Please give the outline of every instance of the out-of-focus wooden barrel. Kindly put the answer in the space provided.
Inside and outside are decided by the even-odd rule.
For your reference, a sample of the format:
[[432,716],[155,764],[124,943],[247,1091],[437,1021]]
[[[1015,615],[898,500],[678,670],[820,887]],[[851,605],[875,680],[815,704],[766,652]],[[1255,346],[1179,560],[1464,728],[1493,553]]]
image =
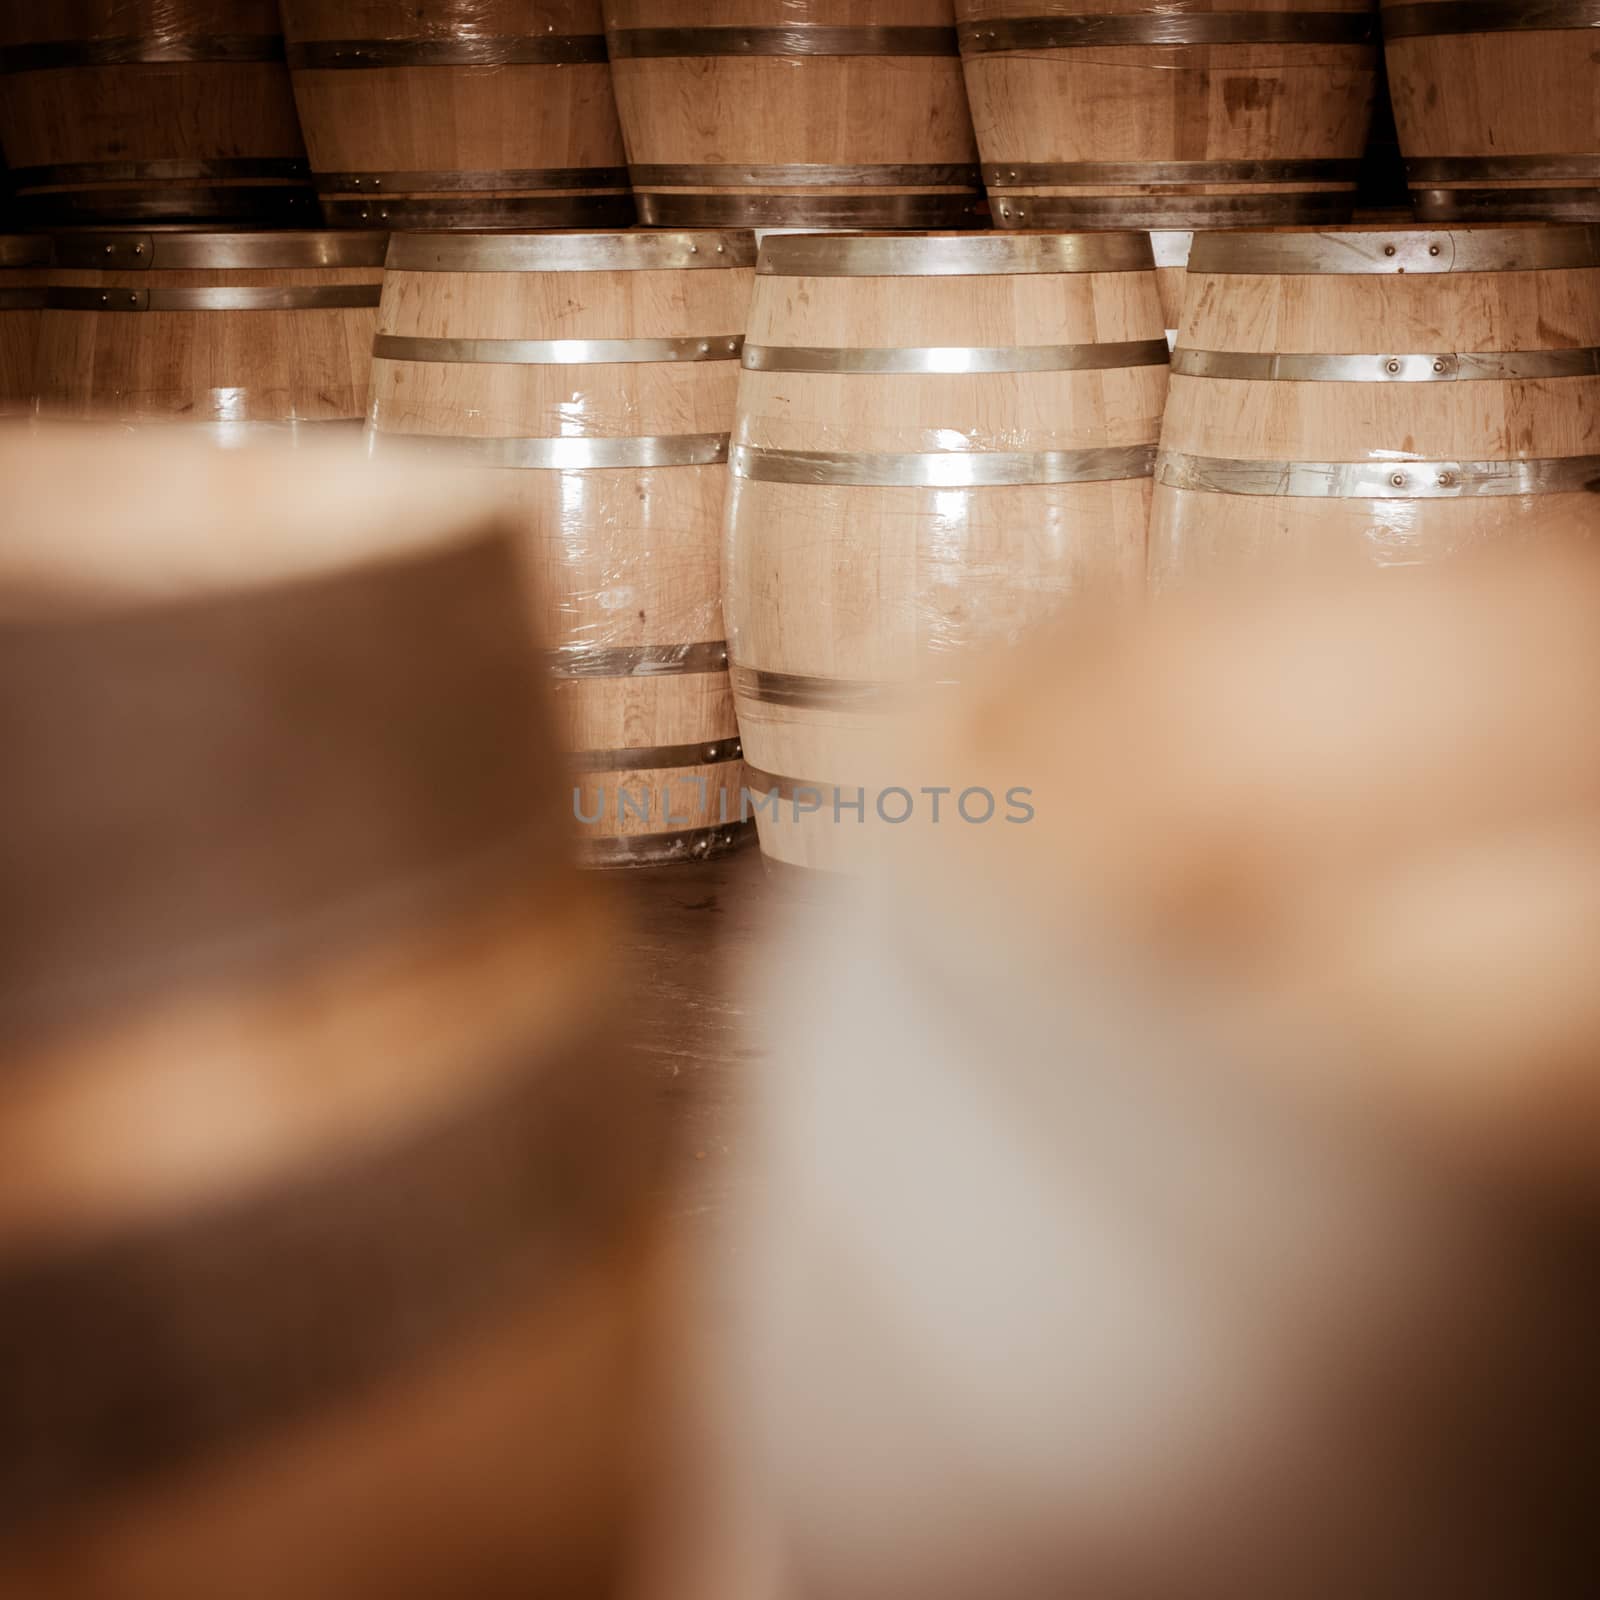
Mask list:
[[1396,566],[1436,559],[1487,540],[1595,526],[1597,501],[1585,488],[1600,478],[1600,228],[1531,225],[1440,230],[1210,234],[1196,237],[1161,443],[1150,545],[1150,576],[1160,584],[1238,571],[1354,561]]
[[748,232],[502,236],[398,235],[391,244],[375,352],[372,416],[376,446],[420,445],[489,479],[522,526],[540,633],[549,650],[563,744],[573,771],[572,808],[580,826],[580,858],[593,866],[618,866],[704,857],[739,844],[750,832],[739,816],[740,747],[729,686],[721,604],[719,555],[728,441],[756,247]]
[[916,684],[958,677],[965,652],[1019,638],[1078,592],[1141,584],[1154,450],[1166,385],[1167,351],[1148,236],[1140,234],[991,236],[779,236],[763,242],[739,389],[726,552],[728,638],[749,789],[769,802],[755,807],[763,853],[781,864],[844,871],[858,865],[875,819],[894,826],[904,801],[867,793],[861,827],[853,807],[898,707]]
[[642,223],[670,227],[952,228],[982,224],[978,159],[962,81],[950,0],[739,0],[707,10],[699,0],[605,0],[607,32],[618,106]]
[[1452,0],[1383,0],[1382,22],[1394,110],[1414,203],[1424,221],[1600,220],[1600,54],[1596,47],[1600,10],[1582,0],[1494,0],[1466,5]]
[[286,66],[277,6],[268,0],[11,0],[0,9],[0,139],[21,216],[31,223],[196,222],[303,226],[314,220],[314,204]]
[[264,432],[291,433],[335,427],[357,431],[364,420],[386,236],[328,232],[237,233],[118,230],[54,235],[52,267],[38,274],[45,286],[37,355],[37,404],[42,415],[60,418],[204,423],[214,437],[229,444]]
[[0,743],[8,776],[0,802],[0,1034],[6,1064],[0,1106],[0,1591],[47,1600],[610,1594],[648,1422],[652,1153],[648,1091],[615,1048],[607,923],[574,880],[543,679],[516,596],[514,548],[496,508],[455,480],[318,452],[216,451],[170,436],[73,429],[0,444]]
[[40,235],[0,235],[0,420],[33,414],[36,406],[35,366],[44,295],[42,286],[51,253],[50,240]]
[[1377,53],[1374,0],[1179,0],[1089,0],[1053,8],[1021,0],[957,0],[961,52],[996,227],[1217,228],[1348,220],[1370,117]]
[[447,228],[626,226],[635,218],[610,78],[599,0],[452,0],[425,7],[398,0],[285,0],[282,10],[294,91],[324,218],[332,226]]

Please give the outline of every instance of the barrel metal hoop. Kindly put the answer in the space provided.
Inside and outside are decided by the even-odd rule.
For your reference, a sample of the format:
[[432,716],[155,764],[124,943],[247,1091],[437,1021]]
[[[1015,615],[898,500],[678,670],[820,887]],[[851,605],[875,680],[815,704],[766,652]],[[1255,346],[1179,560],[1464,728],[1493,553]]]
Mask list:
[[838,194],[770,193],[721,193],[642,191],[634,190],[641,224],[651,227],[703,229],[710,228],[899,229],[913,231],[986,227],[988,219],[979,192]]
[[877,712],[902,700],[915,690],[916,685],[787,673],[732,664],[729,669],[735,696],[759,703],[807,709],[842,711]]
[[1519,271],[1600,267],[1600,226],[1579,225],[1490,230],[1412,230],[1244,235],[1205,233],[1195,238],[1189,264],[1190,273],[1296,275],[1313,273],[1334,275]]
[[955,488],[1074,484],[1142,479],[1152,475],[1156,453],[1155,444],[1077,450],[913,453],[772,450],[735,446],[730,457],[734,475],[748,480],[817,486]]
[[0,287],[0,311],[17,310],[37,310],[44,309],[47,303],[46,292],[42,287]]
[[996,225],[999,229],[1040,227],[1083,228],[1109,227],[1158,231],[1348,223],[1355,204],[1354,184],[1344,190],[1322,191],[1293,190],[1247,194],[1053,195],[997,195],[993,201]]
[[1405,162],[1408,181],[1414,186],[1468,182],[1568,180],[1600,184],[1600,155],[1591,152],[1519,156],[1413,158]]
[[609,29],[607,35],[611,60],[728,56],[744,57],[799,56],[957,56],[957,30],[952,27],[881,26],[865,27],[796,24],[776,27],[732,26]]
[[1218,183],[1355,182],[1362,166],[1360,160],[1309,159],[1295,160],[1003,163],[983,168],[984,180],[991,189],[1020,185],[1071,185],[1132,184],[1159,186]]
[[753,819],[682,831],[579,839],[577,846],[577,858],[580,866],[593,869],[668,865],[676,862],[711,859],[735,851],[751,842],[756,831]]
[[774,796],[784,800],[794,800],[802,792],[824,797],[838,793],[855,786],[817,780],[800,779],[785,775],[769,773],[746,765],[744,787],[748,793],[768,799]]
[[1469,188],[1416,188],[1410,191],[1417,217],[1421,223],[1503,223],[1523,220],[1550,223],[1600,223],[1600,183],[1586,183],[1565,187]]
[[601,646],[584,642],[570,644],[545,652],[546,665],[553,676],[564,678],[621,678],[693,675],[725,672],[728,667],[728,648],[725,639],[674,644],[630,646]]
[[37,234],[10,234],[0,233],[0,268],[27,268],[51,265],[53,258],[52,243],[48,237]]
[[1382,12],[1382,27],[1385,40],[1456,34],[1513,31],[1550,31],[1600,28],[1600,0],[1452,0],[1448,3],[1385,5]]
[[16,191],[97,184],[260,179],[275,179],[304,183],[310,178],[307,161],[296,158],[211,158],[67,163],[12,169],[7,176]]
[[156,288],[46,286],[46,308],[52,310],[111,312],[282,311],[376,308],[380,302],[380,285],[325,285],[321,286]]
[[38,228],[102,227],[126,224],[172,224],[188,227],[255,227],[302,228],[316,220],[316,197],[309,183],[178,183],[156,182],[146,186],[119,186],[113,183],[84,187],[19,192],[15,200],[19,218]]
[[443,68],[604,63],[607,59],[606,39],[600,34],[540,35],[481,36],[440,39],[372,39],[297,41],[287,46],[287,61],[292,70],[310,71],[409,68]]
[[400,171],[318,172],[312,175],[318,193],[368,192],[379,198],[395,192],[469,192],[503,190],[627,189],[630,181],[627,167],[575,167],[567,168],[452,171]]
[[323,218],[331,226],[360,229],[473,229],[515,228],[526,231],[550,228],[627,228],[636,220],[632,194],[621,191],[613,194],[564,193],[539,196],[493,196],[474,194],[426,197],[382,193],[346,199],[324,195],[320,201]]
[[7,74],[41,71],[155,64],[241,64],[283,62],[286,53],[281,35],[206,34],[182,35],[164,33],[112,36],[90,39],[50,40],[0,47],[0,73]]
[[1010,274],[1153,271],[1154,259],[1148,233],[1129,231],[1079,235],[1023,236],[986,232],[959,238],[930,238],[779,235],[763,240],[757,274],[795,276],[984,276]]
[[249,420],[233,419],[197,421],[178,424],[186,433],[191,430],[224,448],[250,447],[260,444],[296,444],[339,439],[347,435],[354,446],[359,444],[366,420],[361,417],[326,419],[267,419]]
[[370,441],[376,453],[402,447],[412,454],[434,456],[443,461],[477,467],[540,470],[587,470],[715,465],[726,461],[729,437],[727,433],[606,438],[580,437],[491,437],[419,435],[376,432]]
[[831,185],[843,187],[960,186],[978,191],[982,186],[981,168],[975,164],[858,164],[794,163],[772,164],[729,163],[690,165],[633,165],[629,171],[636,188],[679,188],[796,187]]
[[1171,358],[1173,375],[1218,379],[1261,381],[1392,383],[1537,380],[1600,376],[1600,346],[1569,349],[1483,352],[1355,354],[1264,353],[1178,349]]
[[723,738],[702,742],[648,747],[631,747],[571,752],[564,758],[573,773],[599,773],[677,769],[730,763],[742,759],[742,744],[735,734]]
[[745,346],[742,364],[748,370],[778,372],[876,374],[958,374],[1093,371],[1167,364],[1168,348],[1165,338],[1141,341],[1005,347],[813,347]]
[[1130,15],[1044,15],[959,23],[960,52],[967,57],[1009,51],[1164,45],[1187,46],[1275,44],[1371,44],[1377,37],[1371,12],[1286,10]]
[[1371,460],[1358,462],[1240,460],[1163,451],[1156,466],[1157,482],[1164,487],[1232,495],[1332,499],[1447,499],[1535,495],[1582,492],[1600,480],[1600,455],[1504,461]]
[[729,335],[667,339],[588,339],[542,340],[431,338],[379,334],[374,340],[373,357],[401,361],[485,364],[550,365],[727,361],[739,358],[743,336]]
[[60,232],[53,236],[53,266],[95,270],[237,270],[382,268],[387,243],[382,236],[328,231],[294,231],[251,233],[207,232],[162,232],[133,229]]
[[391,271],[474,272],[559,272],[637,270],[721,269],[753,266],[757,258],[754,235],[745,230],[717,230],[653,233],[640,231],[538,236],[504,235],[398,234],[390,240],[385,266]]

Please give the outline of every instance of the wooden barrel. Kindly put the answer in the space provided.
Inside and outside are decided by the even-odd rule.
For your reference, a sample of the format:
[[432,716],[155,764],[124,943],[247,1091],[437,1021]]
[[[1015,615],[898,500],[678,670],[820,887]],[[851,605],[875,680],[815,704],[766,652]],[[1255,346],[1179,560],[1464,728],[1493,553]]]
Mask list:
[[453,0],[425,7],[401,0],[285,0],[282,10],[294,91],[324,218],[330,226],[449,228],[627,226],[634,218],[598,0]]
[[49,1600],[281,1600],[281,1596],[611,1594],[648,1420],[650,1103],[607,1026],[610,928],[574,880],[543,680],[515,591],[514,548],[496,509],[455,479],[320,452],[214,451],[185,440],[74,428],[0,444],[0,743],[7,771],[0,834],[0,1031],[7,1067],[0,1103],[0,1431],[0,1592]]
[[1142,583],[1152,464],[1166,382],[1167,347],[1146,234],[945,236],[777,236],[763,242],[739,389],[726,548],[726,601],[735,698],[762,850],[775,863],[839,871],[859,864],[877,821],[894,826],[906,800],[862,792],[895,712],[913,685],[958,676],[964,652],[1017,639],[1076,593]]
[[51,258],[51,241],[40,235],[0,235],[0,420],[33,414],[36,406],[35,368],[43,298],[44,268]]
[[642,223],[665,227],[945,228],[981,225],[981,186],[949,0],[742,0],[716,7],[712,26],[700,0],[607,0],[606,23],[617,101]]
[[1370,116],[1377,54],[1373,0],[1076,0],[1070,5],[1038,6],[1031,0],[957,0],[961,49],[986,182],[998,227],[1185,229],[1335,222],[1349,219]]
[[1240,570],[1346,562],[1404,565],[1445,556],[1486,540],[1595,525],[1596,501],[1584,488],[1600,477],[1600,228],[1534,225],[1437,231],[1371,230],[1200,235],[1196,240],[1163,432],[1150,541],[1151,578],[1159,584]]
[[21,214],[31,224],[154,222],[197,222],[303,226],[314,220],[314,205],[284,57],[277,6],[270,0],[12,0],[0,9],[0,139]]
[[390,247],[375,353],[372,417],[376,445],[423,447],[490,480],[522,526],[540,634],[549,648],[562,740],[573,771],[572,805],[587,865],[617,866],[699,858],[736,846],[751,832],[739,816],[740,746],[729,687],[721,603],[719,554],[728,440],[756,247],[749,233],[617,233],[510,236],[397,235]]
[[1394,110],[1414,203],[1423,221],[1600,220],[1600,123],[1594,110],[1600,95],[1600,53],[1595,49],[1600,10],[1583,0],[1530,4],[1523,0],[1490,0],[1472,4],[1383,0],[1382,22]]
[[365,412],[386,237],[324,232],[241,233],[118,230],[55,234],[52,267],[43,273],[45,308],[40,318],[36,389],[40,414],[60,418],[204,424],[219,441],[232,443],[262,432],[295,434],[337,426],[356,437]]

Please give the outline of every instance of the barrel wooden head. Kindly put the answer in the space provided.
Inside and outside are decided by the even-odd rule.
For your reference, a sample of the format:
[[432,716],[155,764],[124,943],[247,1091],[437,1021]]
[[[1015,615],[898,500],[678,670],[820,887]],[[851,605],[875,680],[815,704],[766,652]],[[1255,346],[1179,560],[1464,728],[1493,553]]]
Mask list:
[[0,9],[0,139],[21,213],[31,224],[200,223],[231,225],[308,225],[316,215],[287,71],[277,5],[271,0],[97,0],[68,6],[54,0],[16,0]]
[[1438,559],[1480,543],[1556,530],[1593,530],[1596,506],[1584,487],[1600,474],[1600,232],[1593,227],[1514,225],[1432,230],[1372,227],[1330,233],[1295,231],[1196,235],[1163,430],[1151,532],[1150,573],[1158,585],[1250,572],[1368,562],[1388,567]]
[[8,779],[0,812],[0,1041],[6,1064],[0,1106],[0,1431],[0,1591],[39,1597],[603,1593],[630,1490],[646,1293],[640,1198],[651,1172],[646,1122],[608,1033],[604,921],[576,888],[543,677],[526,632],[512,542],[494,507],[453,479],[315,453],[216,452],[151,433],[129,441],[88,430],[0,445],[8,491],[0,558],[0,738]]

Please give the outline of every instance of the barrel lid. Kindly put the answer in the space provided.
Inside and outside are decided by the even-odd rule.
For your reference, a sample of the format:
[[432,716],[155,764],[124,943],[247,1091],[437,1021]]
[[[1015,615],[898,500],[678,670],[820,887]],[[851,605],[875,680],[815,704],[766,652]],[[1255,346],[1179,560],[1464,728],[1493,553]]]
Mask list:
[[750,230],[708,230],[674,231],[611,230],[512,234],[496,232],[396,233],[391,240],[385,265],[394,270],[456,272],[504,272],[595,271],[748,267],[756,262],[756,237]]
[[1386,275],[1545,270],[1600,267],[1600,225],[1499,224],[1455,229],[1276,230],[1196,233],[1188,265],[1191,272],[1248,275]]
[[1128,231],[1083,233],[809,234],[772,235],[763,240],[757,272],[766,275],[820,276],[974,276],[1154,270],[1154,258],[1148,233]]
[[97,230],[59,230],[47,236],[51,249],[49,264],[68,268],[122,270],[332,268],[382,267],[388,236],[385,232],[361,230],[279,230],[239,231],[121,228]]

